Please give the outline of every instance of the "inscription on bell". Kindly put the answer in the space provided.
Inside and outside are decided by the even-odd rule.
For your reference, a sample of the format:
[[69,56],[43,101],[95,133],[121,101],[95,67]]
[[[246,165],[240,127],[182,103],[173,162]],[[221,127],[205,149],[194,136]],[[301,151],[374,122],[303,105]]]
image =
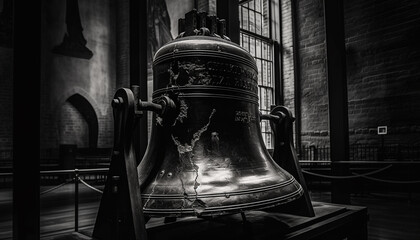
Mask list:
[[216,70],[226,74],[226,73],[235,75],[239,75],[246,78],[252,79],[256,81],[256,74],[253,72],[234,64],[228,63],[210,61],[207,64],[208,69],[211,70],[216,71]]
[[256,117],[252,114],[248,112],[240,111],[236,111],[235,114],[235,121],[238,122],[249,123],[254,122],[256,121]]

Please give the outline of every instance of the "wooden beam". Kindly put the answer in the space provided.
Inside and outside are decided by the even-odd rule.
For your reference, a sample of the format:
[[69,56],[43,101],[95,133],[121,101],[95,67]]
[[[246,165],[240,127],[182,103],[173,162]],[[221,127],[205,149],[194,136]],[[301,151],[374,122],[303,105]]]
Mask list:
[[299,44],[299,39],[297,25],[298,12],[297,5],[297,1],[291,1],[291,18],[292,26],[293,48],[293,64],[294,84],[294,88],[295,110],[295,115],[296,119],[295,124],[296,148],[299,152],[301,148],[301,121],[302,117],[301,110],[301,82],[300,67]]
[[[147,1],[130,0],[130,85],[136,85],[140,86],[140,90],[139,95],[142,101],[147,101],[147,72],[148,68],[147,55],[147,24],[148,22]],[[136,129],[135,144],[134,145],[138,163],[141,159],[146,151],[148,139],[148,132],[147,115],[140,119],[140,123]]]
[[[13,40],[14,38],[13,59],[13,107],[13,239],[17,240],[32,239],[40,239],[40,179],[39,175],[40,153],[40,90],[41,68],[41,1],[21,1],[17,0],[13,2],[14,14],[13,19],[14,25]],[[28,39],[28,31],[31,30],[30,37]]]
[[[328,89],[329,107],[330,143],[331,150],[330,154],[332,163],[332,175],[349,175],[348,166],[336,163],[338,161],[349,161],[349,150],[348,146],[349,142],[348,129],[348,106],[347,91],[346,68],[345,34],[344,29],[344,21],[343,4],[342,0],[324,0],[324,13],[326,40]],[[350,197],[346,180],[333,180],[332,184],[331,202],[335,203],[350,203]]]
[[239,44],[239,35],[240,37],[239,30],[239,1],[237,0],[217,0],[217,17],[220,19],[225,19],[226,21],[226,31],[227,35],[232,41],[233,42]]

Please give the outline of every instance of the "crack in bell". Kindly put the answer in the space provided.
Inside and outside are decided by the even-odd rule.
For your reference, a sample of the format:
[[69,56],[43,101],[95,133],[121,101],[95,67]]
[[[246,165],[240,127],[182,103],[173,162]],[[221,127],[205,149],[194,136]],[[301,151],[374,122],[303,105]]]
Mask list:
[[197,180],[199,176],[198,172],[199,166],[195,164],[193,158],[194,156],[193,151],[196,143],[200,138],[203,133],[207,130],[211,122],[211,120],[216,111],[217,110],[213,109],[209,117],[209,122],[196,132],[194,133],[189,145],[188,143],[182,144],[178,139],[178,138],[171,134],[172,139],[174,143],[177,147],[177,149],[181,163],[179,170],[179,174],[183,170],[185,166],[189,163],[194,170],[196,175],[194,181],[193,187],[195,194],[195,200],[190,200],[187,193],[185,188],[184,183],[180,175],[179,176],[184,192],[184,198],[183,203],[181,207],[182,209],[184,206],[185,200],[191,201],[191,206],[196,214],[201,214],[205,210],[206,206],[205,202],[198,198],[198,194],[197,190],[200,184]]

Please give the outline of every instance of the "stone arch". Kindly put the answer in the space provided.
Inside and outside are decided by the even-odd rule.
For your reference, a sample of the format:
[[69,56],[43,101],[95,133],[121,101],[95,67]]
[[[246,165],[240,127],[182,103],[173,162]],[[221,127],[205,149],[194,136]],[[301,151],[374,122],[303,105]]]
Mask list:
[[99,127],[98,118],[96,114],[95,110],[88,100],[79,94],[74,94],[67,99],[68,102],[76,108],[83,117],[87,123],[88,124],[89,136],[89,147],[92,148],[96,148],[98,143]]
[[[80,115],[87,125],[88,143],[89,148],[97,148],[98,145],[99,127],[98,115],[99,111],[95,107],[95,103],[91,104],[92,100],[82,91],[77,91],[77,89],[73,89],[73,91],[68,91],[58,103],[54,110],[55,114],[54,121],[56,125],[59,132],[61,131],[61,127],[62,121],[61,117],[63,108],[68,108],[70,104],[70,106],[77,111],[76,115]],[[64,96],[69,96],[67,98]]]
[[[74,104],[78,98],[82,98],[85,99],[79,103],[91,106],[90,107],[90,112],[89,116],[96,116],[88,121],[92,121],[92,135],[96,136],[90,140],[89,146],[96,148],[98,143],[99,135],[99,119],[101,115],[102,117],[102,112],[97,103],[83,88],[76,86],[73,87],[63,91],[55,102],[54,106],[51,108],[53,115],[52,114],[54,128],[55,128],[54,132],[56,133],[57,140],[60,141],[60,117],[61,111],[63,107],[67,103],[75,107],[80,114],[82,114],[78,108],[68,101],[71,97]],[[93,124],[95,117],[96,117],[96,124]],[[73,98],[72,97],[77,95],[77,97]]]

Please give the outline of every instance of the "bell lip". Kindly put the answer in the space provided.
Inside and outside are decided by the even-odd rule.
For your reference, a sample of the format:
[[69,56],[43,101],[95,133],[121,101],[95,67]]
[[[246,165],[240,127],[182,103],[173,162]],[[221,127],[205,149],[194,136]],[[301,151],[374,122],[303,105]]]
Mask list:
[[[272,185],[257,188],[247,189],[248,190],[235,191],[227,193],[222,193],[202,194],[198,194],[194,197],[199,199],[208,198],[221,197],[225,197],[226,195],[233,196],[241,195],[245,195],[263,192],[269,191],[281,188],[297,182],[293,176],[291,176],[291,178],[283,182]],[[183,199],[185,198],[185,196],[181,194],[174,195],[168,194],[153,194],[153,196],[150,195],[152,194],[141,194],[142,198],[149,199]]]
[[300,184],[298,184],[299,188],[295,191],[285,195],[275,198],[238,204],[228,205],[213,207],[209,207],[205,208],[202,212],[198,213],[192,208],[172,209],[157,209],[143,208],[143,212],[145,215],[159,217],[174,217],[201,216],[217,216],[233,214],[251,210],[258,210],[270,208],[291,202],[299,198],[304,195],[304,191]]

